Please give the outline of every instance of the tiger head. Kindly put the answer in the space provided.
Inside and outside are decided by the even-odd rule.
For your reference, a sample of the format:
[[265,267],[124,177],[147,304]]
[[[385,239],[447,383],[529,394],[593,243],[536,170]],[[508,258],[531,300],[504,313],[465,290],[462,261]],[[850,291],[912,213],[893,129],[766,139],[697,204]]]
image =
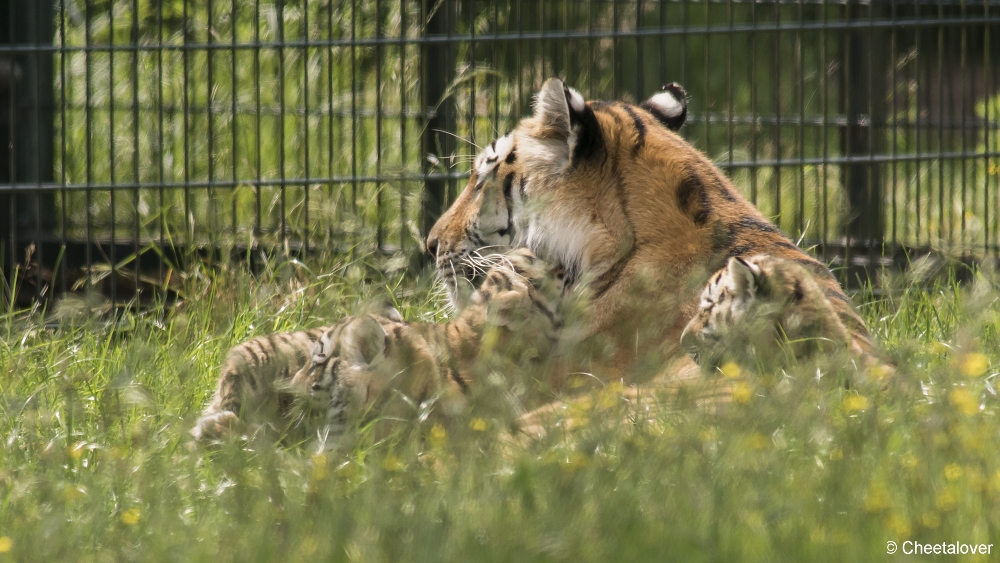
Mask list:
[[[467,187],[430,230],[426,245],[444,282],[452,304],[461,309],[472,288],[478,285],[482,255],[525,245],[543,259],[563,266],[569,279],[590,266],[590,262],[626,252],[620,241],[634,239],[634,233],[619,232],[624,203],[614,189],[605,189],[614,173],[607,164],[623,151],[632,155],[648,141],[670,138],[675,145],[684,144],[674,133],[685,121],[687,110],[686,93],[674,82],[638,106],[620,102],[586,102],[580,94],[557,79],[549,79],[536,96],[534,115],[521,121],[516,129],[493,142],[476,157]],[[621,121],[628,120],[631,128],[628,136],[621,133]],[[602,232],[594,225],[604,225],[616,232]]]
[[[313,345],[308,363],[292,376],[289,388],[303,390],[300,394],[301,407],[325,417],[327,423],[333,425],[342,424],[352,403],[364,402],[371,386],[378,383],[373,376],[378,363],[384,357],[386,348],[386,334],[379,317],[368,315],[360,315],[355,317],[347,317],[322,334]],[[394,313],[398,318],[398,313],[393,309],[390,314]]]
[[726,360],[744,363],[751,358],[768,363],[779,362],[790,352],[798,361],[820,348],[830,352],[849,349],[850,335],[832,307],[824,292],[804,267],[793,261],[764,255],[756,255],[745,259],[737,257],[730,258],[727,265],[712,276],[702,291],[696,314],[687,324],[681,336],[681,345],[697,363],[707,367],[716,367]]

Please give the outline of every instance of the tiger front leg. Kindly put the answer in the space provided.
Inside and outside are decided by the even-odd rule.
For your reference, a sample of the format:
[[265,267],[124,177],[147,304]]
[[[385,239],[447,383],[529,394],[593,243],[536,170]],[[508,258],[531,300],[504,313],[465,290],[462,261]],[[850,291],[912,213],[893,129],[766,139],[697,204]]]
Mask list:
[[190,433],[196,442],[200,442],[218,440],[223,440],[231,436],[236,429],[240,427],[240,420],[236,413],[226,410],[204,414],[197,421]]
[[450,399],[461,398],[462,393],[455,383],[447,380],[447,371],[439,361],[441,355],[412,324],[369,316],[353,318],[342,326],[325,334],[315,346],[311,364],[292,377],[293,384],[309,388],[310,407],[317,410],[326,409],[326,424],[329,429],[341,430],[352,421],[369,420],[411,420],[423,418],[427,409],[443,410],[449,413],[462,408]]
[[276,333],[253,338],[232,348],[223,363],[215,393],[190,432],[196,442],[224,440],[244,432],[248,423],[276,423],[290,416],[289,408],[304,391],[290,384],[289,377],[308,363],[312,344],[326,328],[321,328],[288,333]]

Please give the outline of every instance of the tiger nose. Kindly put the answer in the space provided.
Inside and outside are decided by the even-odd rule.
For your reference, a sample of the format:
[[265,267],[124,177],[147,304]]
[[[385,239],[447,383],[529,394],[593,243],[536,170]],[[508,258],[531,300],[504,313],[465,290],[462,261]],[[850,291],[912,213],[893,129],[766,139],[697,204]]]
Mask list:
[[437,236],[432,234],[428,236],[426,244],[426,248],[428,253],[436,260],[438,254],[439,240]]

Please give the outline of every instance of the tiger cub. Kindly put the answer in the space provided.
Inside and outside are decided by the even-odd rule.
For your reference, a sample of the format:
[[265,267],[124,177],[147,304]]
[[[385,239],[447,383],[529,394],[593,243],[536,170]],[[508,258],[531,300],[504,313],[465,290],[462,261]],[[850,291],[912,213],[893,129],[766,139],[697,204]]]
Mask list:
[[547,357],[561,326],[557,305],[563,290],[562,269],[545,264],[524,248],[480,259],[479,267],[492,262],[478,288],[471,294],[463,311],[447,323],[405,322],[394,309],[386,316],[370,314],[348,317],[331,326],[258,337],[232,348],[223,366],[216,393],[190,433],[198,441],[221,438],[242,426],[242,422],[282,422],[285,432],[293,427],[338,426],[354,414],[378,407],[380,414],[392,415],[400,399],[419,405],[433,398],[448,412],[461,409],[466,396],[477,381],[479,360],[493,354],[515,362],[537,362]]
[[714,367],[729,359],[743,364],[752,359],[765,362],[779,362],[790,355],[796,361],[814,357],[818,353],[831,354],[847,352],[865,367],[881,365],[879,359],[857,343],[823,290],[806,268],[793,260],[759,254],[748,258],[731,257],[727,265],[711,277],[701,294],[697,312],[682,331],[681,344],[693,359],[703,366]]

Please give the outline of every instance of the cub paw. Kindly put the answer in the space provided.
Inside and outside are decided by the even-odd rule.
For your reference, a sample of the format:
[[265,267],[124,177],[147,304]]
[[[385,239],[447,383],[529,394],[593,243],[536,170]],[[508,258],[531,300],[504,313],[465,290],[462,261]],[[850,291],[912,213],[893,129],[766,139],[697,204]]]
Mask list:
[[221,440],[230,436],[239,425],[240,421],[237,415],[231,411],[222,411],[207,415],[203,415],[198,420],[190,433],[196,442],[215,440]]

